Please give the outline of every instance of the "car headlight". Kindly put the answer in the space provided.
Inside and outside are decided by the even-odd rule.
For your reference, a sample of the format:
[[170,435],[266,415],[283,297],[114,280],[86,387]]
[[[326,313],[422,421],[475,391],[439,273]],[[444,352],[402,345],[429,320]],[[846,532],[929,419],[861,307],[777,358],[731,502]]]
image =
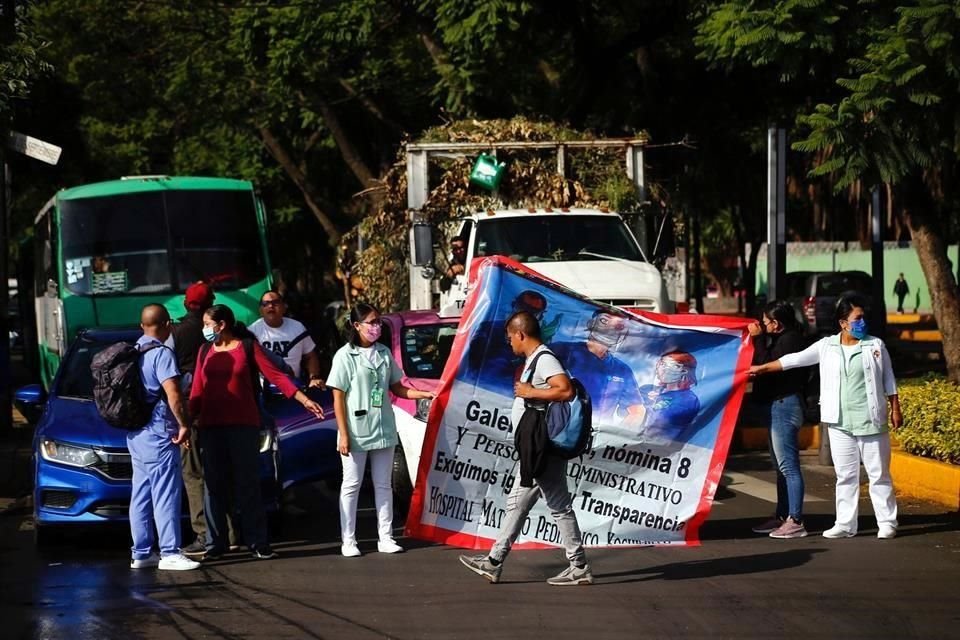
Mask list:
[[268,430],[262,430],[260,434],[260,441],[259,452],[264,453],[269,451],[272,449],[274,440],[274,435],[272,431]]
[[416,407],[415,418],[422,421],[426,422],[427,420],[432,402],[432,398],[421,398],[416,401]]
[[40,453],[45,460],[78,467],[87,467],[92,466],[101,461],[93,449],[66,444],[52,440],[42,440],[40,447]]

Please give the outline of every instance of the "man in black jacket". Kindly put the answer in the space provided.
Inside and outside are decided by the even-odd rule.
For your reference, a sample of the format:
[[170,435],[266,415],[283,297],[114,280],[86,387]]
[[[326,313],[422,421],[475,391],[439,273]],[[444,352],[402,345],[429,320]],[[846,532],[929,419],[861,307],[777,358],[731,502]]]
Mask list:
[[[560,586],[592,584],[593,578],[583,547],[581,533],[572,504],[572,498],[566,483],[566,460],[547,451],[544,435],[528,432],[542,422],[535,414],[543,412],[548,402],[570,400],[575,392],[562,364],[543,344],[537,319],[529,311],[517,311],[506,322],[507,339],[514,354],[526,358],[520,380],[515,383],[515,397],[511,420],[517,429],[516,442],[520,455],[520,470],[507,501],[507,508],[502,528],[489,555],[470,556],[460,555],[460,561],[471,570],[494,583],[499,582],[502,566],[530,511],[542,495],[554,517],[570,567],[547,581],[550,585]],[[536,358],[536,368],[531,366]]]
[[[173,327],[174,350],[176,355],[185,397],[189,397],[198,351],[205,342],[203,335],[203,313],[212,306],[215,297],[211,287],[202,281],[191,285],[185,292],[184,305],[187,312]],[[203,506],[204,488],[199,446],[196,440],[196,430],[191,430],[189,447],[181,450],[182,476],[188,500],[192,529],[196,537],[192,543],[181,550],[186,556],[201,556],[205,553],[206,523]]]

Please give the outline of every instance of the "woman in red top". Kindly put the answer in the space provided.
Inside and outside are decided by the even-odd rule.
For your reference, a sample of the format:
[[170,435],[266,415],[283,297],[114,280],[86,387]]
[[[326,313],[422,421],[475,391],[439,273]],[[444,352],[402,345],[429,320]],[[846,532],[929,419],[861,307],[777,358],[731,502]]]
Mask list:
[[229,307],[217,304],[209,308],[203,316],[203,334],[210,346],[202,347],[198,358],[189,401],[190,412],[197,425],[205,487],[205,511],[208,527],[205,560],[217,559],[226,551],[228,543],[226,518],[229,505],[235,505],[239,512],[243,537],[255,558],[268,559],[276,556],[269,545],[265,510],[262,503],[258,455],[261,425],[258,397],[254,385],[257,373],[251,370],[243,340],[251,340],[256,368],[288,398],[293,397],[319,418],[324,418],[321,407],[308,397],[273,363],[253,336],[241,323],[237,323]]

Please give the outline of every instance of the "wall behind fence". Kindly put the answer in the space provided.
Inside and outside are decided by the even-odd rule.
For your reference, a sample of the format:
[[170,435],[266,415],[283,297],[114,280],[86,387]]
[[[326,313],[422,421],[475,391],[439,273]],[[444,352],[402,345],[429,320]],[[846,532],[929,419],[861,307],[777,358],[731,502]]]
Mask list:
[[[871,273],[871,252],[862,250],[854,243],[849,244],[849,250],[844,250],[844,243],[787,243],[786,272],[805,271],[832,271],[857,270]],[[900,273],[904,274],[911,291],[903,304],[906,311],[930,312],[931,306],[928,287],[915,250],[908,246],[904,247],[894,243],[884,243],[884,300],[888,311],[896,311],[896,297],[893,293],[894,284]],[[767,282],[766,245],[764,244],[758,257],[757,268],[757,293],[767,294]],[[948,247],[948,257],[952,261],[954,275],[957,270],[958,248],[956,244]]]

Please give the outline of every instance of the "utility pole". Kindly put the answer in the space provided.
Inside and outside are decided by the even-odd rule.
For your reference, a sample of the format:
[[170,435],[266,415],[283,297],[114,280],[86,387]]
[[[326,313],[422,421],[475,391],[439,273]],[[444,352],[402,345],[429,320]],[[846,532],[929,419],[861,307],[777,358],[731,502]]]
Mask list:
[[[7,193],[8,177],[8,170],[5,151],[0,147],[0,300],[5,307],[0,316],[0,434],[9,433],[12,428],[12,410],[10,390],[12,383],[9,334],[10,326],[6,309],[9,302],[8,278],[9,274],[8,264],[10,251],[9,244],[10,230]],[[15,37],[15,0],[0,0],[0,48],[10,45]]]
[[767,300],[771,301],[785,297],[784,287],[786,272],[785,226],[786,134],[785,129],[772,127],[768,131],[768,209],[767,266],[768,271],[767,286]]

